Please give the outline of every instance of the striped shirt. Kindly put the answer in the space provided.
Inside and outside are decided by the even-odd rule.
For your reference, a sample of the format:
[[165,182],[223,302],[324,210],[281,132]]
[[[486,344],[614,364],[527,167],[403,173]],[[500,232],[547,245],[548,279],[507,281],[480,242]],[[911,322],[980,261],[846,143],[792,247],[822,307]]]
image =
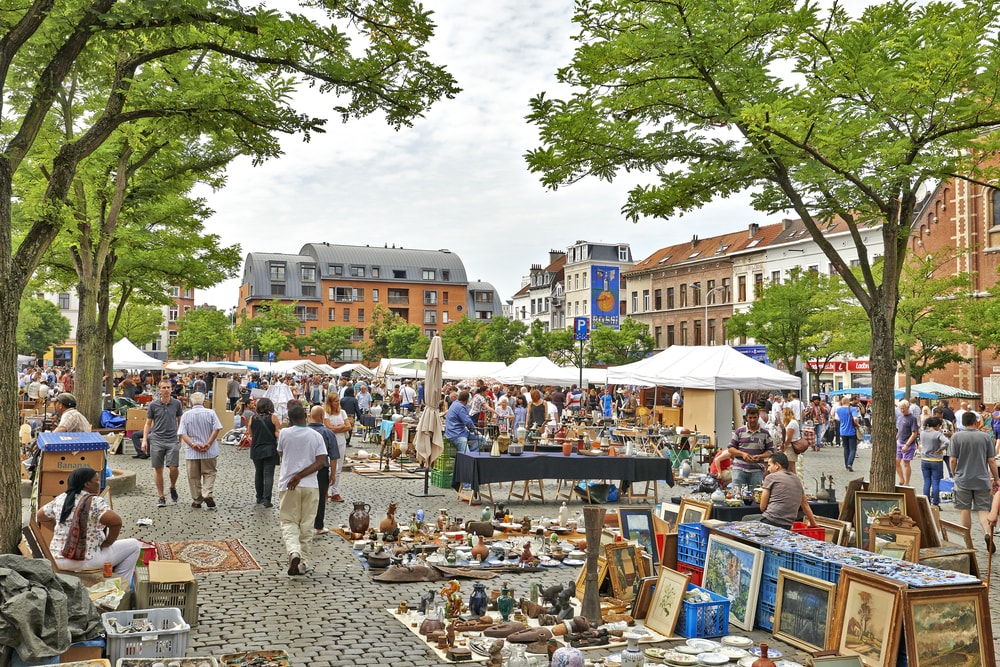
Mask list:
[[[214,411],[208,409],[201,405],[196,405],[182,415],[177,435],[187,435],[190,440],[197,445],[203,445],[207,443],[216,429],[221,430],[222,426],[218,417]],[[188,459],[202,459],[215,458],[219,456],[219,445],[216,437],[207,451],[198,451],[188,446],[185,456]]]
[[[745,426],[735,429],[729,446],[752,456],[774,451],[772,438],[766,429],[761,425],[757,431],[752,432]],[[764,467],[763,462],[750,462],[733,456],[732,460],[734,469],[749,471],[763,471]]]

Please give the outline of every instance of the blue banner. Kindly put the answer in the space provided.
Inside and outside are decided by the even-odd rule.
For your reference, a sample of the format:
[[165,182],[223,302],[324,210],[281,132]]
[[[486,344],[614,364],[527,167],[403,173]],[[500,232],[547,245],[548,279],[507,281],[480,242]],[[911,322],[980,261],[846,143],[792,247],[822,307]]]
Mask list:
[[620,282],[620,269],[616,266],[595,266],[591,266],[591,323],[593,328],[599,325],[610,326],[616,330],[620,330],[619,290]]

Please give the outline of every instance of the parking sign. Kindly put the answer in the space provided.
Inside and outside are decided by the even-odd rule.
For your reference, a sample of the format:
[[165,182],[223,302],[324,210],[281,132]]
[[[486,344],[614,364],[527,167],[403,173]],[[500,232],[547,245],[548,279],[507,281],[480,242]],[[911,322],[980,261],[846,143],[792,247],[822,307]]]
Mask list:
[[585,317],[574,317],[574,339],[580,341],[589,340],[589,318]]

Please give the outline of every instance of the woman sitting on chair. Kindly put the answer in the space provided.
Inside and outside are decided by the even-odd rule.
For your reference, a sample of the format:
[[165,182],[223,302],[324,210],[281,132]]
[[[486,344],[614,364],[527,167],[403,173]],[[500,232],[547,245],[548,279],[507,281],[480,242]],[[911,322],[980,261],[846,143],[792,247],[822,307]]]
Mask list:
[[53,531],[50,550],[58,568],[65,571],[77,571],[99,569],[107,562],[112,563],[114,575],[121,577],[126,586],[130,584],[140,550],[140,543],[135,539],[117,540],[123,523],[121,517],[109,507],[108,502],[100,496],[100,477],[96,471],[88,467],[82,467],[73,471],[68,478],[66,491],[37,511],[36,518],[38,523]]

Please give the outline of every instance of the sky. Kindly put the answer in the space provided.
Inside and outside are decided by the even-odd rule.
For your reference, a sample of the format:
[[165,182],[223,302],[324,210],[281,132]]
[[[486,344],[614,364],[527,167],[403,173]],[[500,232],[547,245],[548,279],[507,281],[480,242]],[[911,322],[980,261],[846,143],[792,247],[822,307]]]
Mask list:
[[[523,154],[539,145],[536,129],[525,121],[531,98],[541,92],[564,98],[570,91],[556,82],[555,72],[570,62],[574,46],[573,3],[568,0],[499,0],[472,2],[465,0],[426,0],[438,27],[428,49],[433,60],[446,66],[463,90],[455,99],[439,101],[411,127],[395,131],[378,115],[344,124],[330,112],[327,131],[305,144],[299,136],[283,140],[284,155],[255,168],[245,159],[230,166],[227,187],[218,191],[199,191],[215,213],[205,227],[228,244],[240,243],[245,257],[248,252],[297,253],[305,243],[392,245],[423,249],[449,248],[463,260],[469,280],[492,282],[504,302],[512,297],[532,264],[547,264],[549,249],[563,249],[578,240],[630,244],[636,262],[664,246],[743,228],[751,222],[769,223],[744,197],[714,203],[681,219],[629,222],[620,212],[633,181],[606,183],[593,178],[550,192],[528,171]],[[239,276],[196,294],[196,304],[210,304],[226,310],[237,306]],[[296,98],[301,108],[317,113],[335,106],[336,99],[306,90]]]

